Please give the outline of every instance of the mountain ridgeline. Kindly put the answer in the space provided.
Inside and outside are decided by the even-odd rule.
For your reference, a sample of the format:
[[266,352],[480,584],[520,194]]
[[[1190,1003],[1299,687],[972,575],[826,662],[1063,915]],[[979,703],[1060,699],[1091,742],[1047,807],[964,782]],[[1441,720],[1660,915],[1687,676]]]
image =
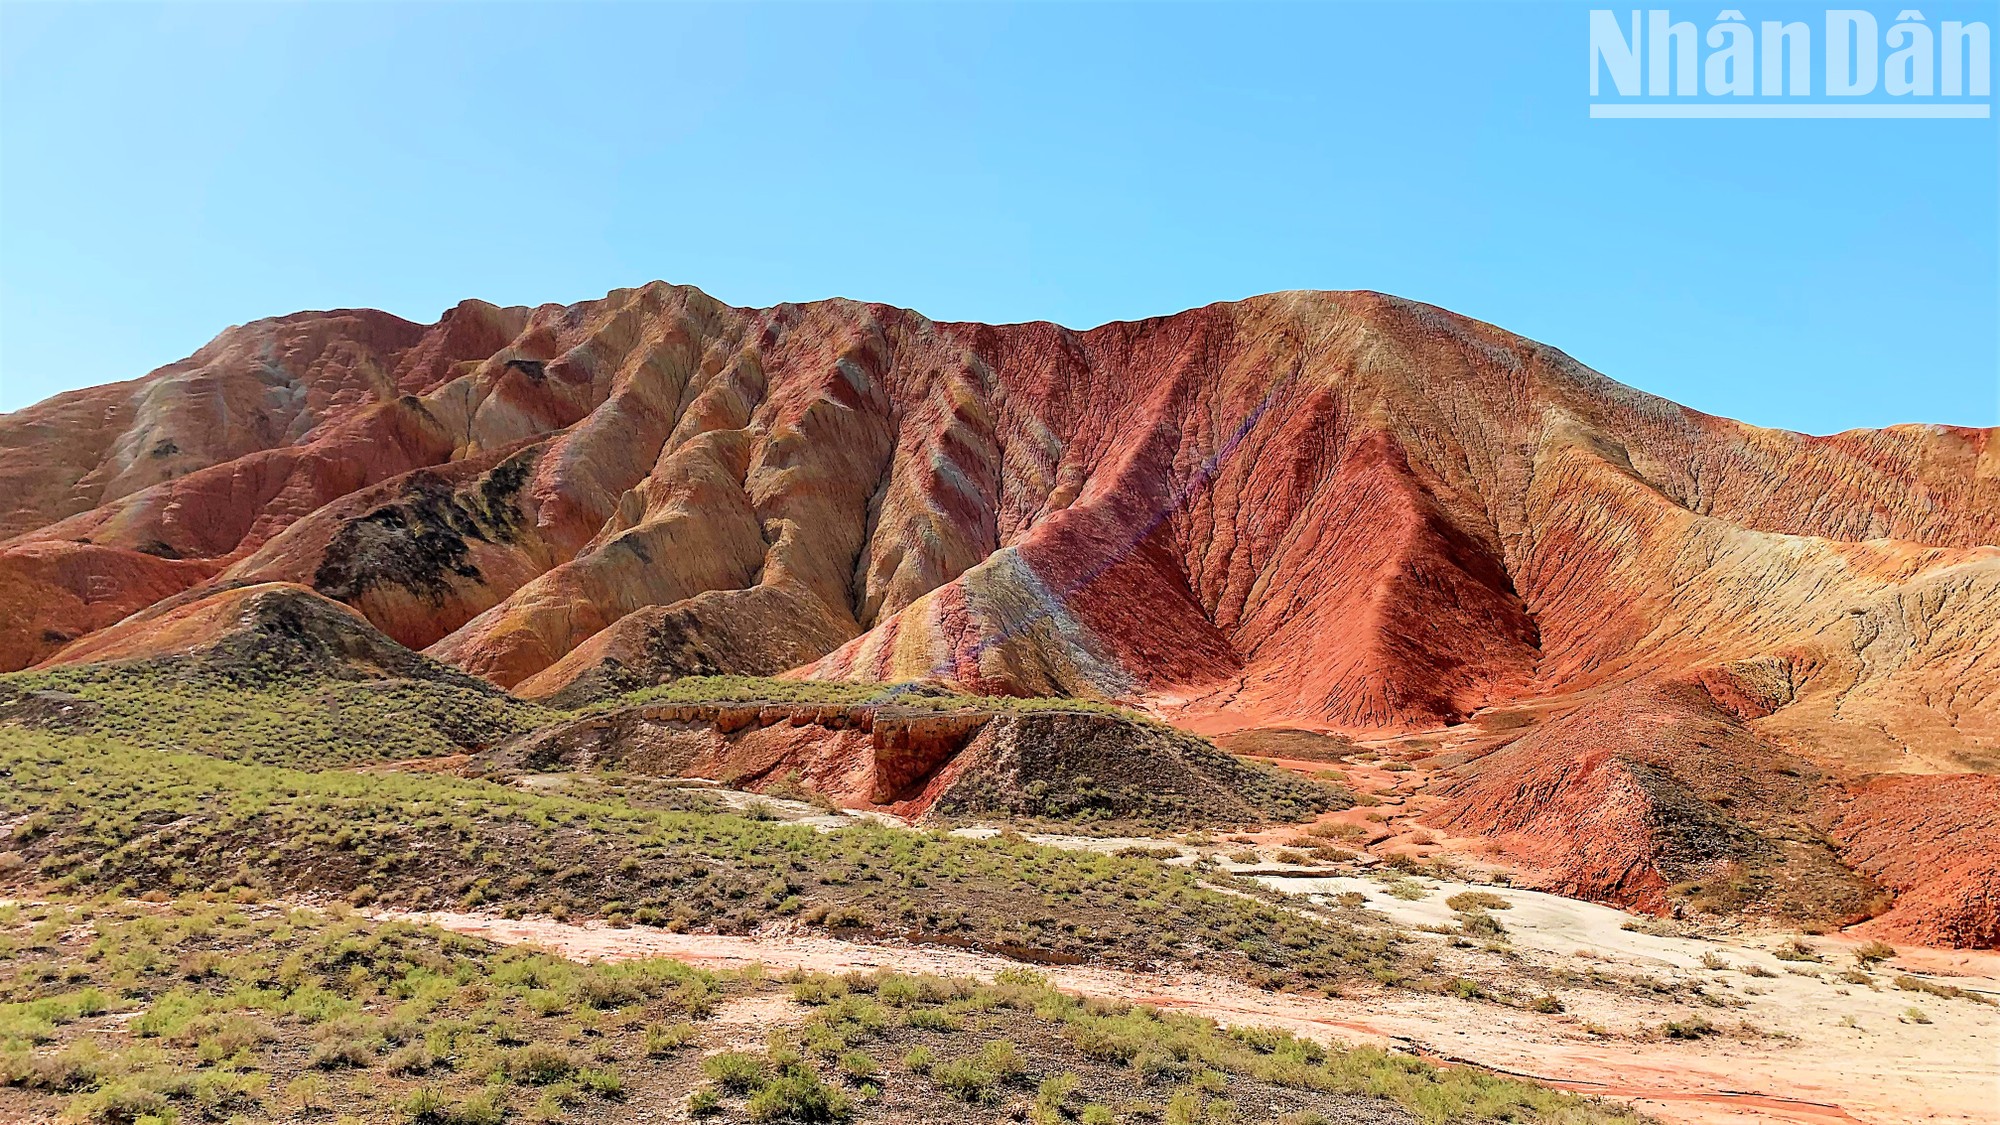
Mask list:
[[[1661,909],[1688,883],[1739,877],[1776,899],[1806,896],[1903,938],[1973,946],[2000,943],[2000,861],[1991,833],[1946,832],[1908,811],[1939,801],[1953,824],[2000,818],[2000,452],[1992,430],[1910,425],[1817,438],[1710,417],[1620,385],[1551,348],[1427,305],[1372,293],[1287,292],[1096,329],[935,322],[909,310],[838,300],[746,310],[658,282],[571,306],[459,305],[430,326],[363,309],[297,314],[229,329],[193,356],[132,381],[64,394],[0,419],[0,671],[155,659],[214,641],[253,588],[329,603],[340,649],[385,667],[418,650],[425,668],[566,709],[692,675],[865,683],[931,681],[964,694],[1124,702],[1197,734],[1285,727],[1373,739],[1423,732],[1491,732],[1435,759],[1438,826],[1482,837],[1564,892]],[[871,781],[854,799],[912,797]]]

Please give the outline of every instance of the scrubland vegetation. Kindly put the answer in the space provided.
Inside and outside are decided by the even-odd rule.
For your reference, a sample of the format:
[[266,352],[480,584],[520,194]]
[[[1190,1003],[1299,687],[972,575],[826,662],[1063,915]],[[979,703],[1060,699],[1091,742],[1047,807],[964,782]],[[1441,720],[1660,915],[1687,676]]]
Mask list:
[[550,795],[446,775],[297,770],[138,747],[109,739],[0,728],[0,814],[12,824],[6,861],[63,891],[123,894],[244,888],[421,909],[452,907],[604,918],[672,928],[742,931],[785,917],[828,929],[939,937],[1025,957],[1192,960],[1275,984],[1337,988],[1344,977],[1397,981],[1411,974],[1391,938],[1206,888],[1195,874],[1147,859],[1049,849],[1015,839],[969,840],[860,822],[835,834],[743,816],[674,811]]
[[[731,1121],[1027,1120],[1032,1122],[1431,1121],[1537,1120],[1581,1123],[1633,1119],[1621,1110],[1515,1081],[1371,1050],[1334,1050],[1278,1032],[1219,1028],[1208,1021],[1117,1003],[1077,1001],[1024,969],[989,983],[886,973],[841,977],[702,972],[667,960],[588,966],[414,926],[249,901],[240,892],[159,902],[63,900],[0,906],[0,1117],[61,1112],[71,1120],[106,1123],[247,1120],[446,1123],[627,1119],[636,1108],[682,1107],[698,1118]],[[754,1021],[727,1018],[734,1005],[759,1005]]]
[[[1222,1031],[1200,1020],[1066,998],[1026,971],[991,984],[889,976],[777,980],[705,973],[664,961],[590,967],[356,914],[353,908],[458,909],[729,934],[790,922],[840,935],[943,941],[1031,962],[1195,965],[1267,987],[1329,992],[1390,985],[1526,1004],[1439,969],[1395,931],[1301,908],[1212,868],[1170,867],[1143,849],[1116,855],[1036,846],[1011,833],[979,840],[858,821],[827,833],[646,777],[602,773],[556,788],[428,772],[352,768],[473,750],[544,722],[553,713],[456,680],[352,680],[267,669],[252,675],[158,665],[84,668],[0,678],[0,891],[25,901],[0,908],[0,1118],[120,1123],[228,1120],[479,1122],[623,1119],[635,1103],[728,1121],[934,1121],[939,1104],[968,1121],[1092,1122],[1604,1120],[1624,1114],[1523,1084],[1372,1051],[1334,1052],[1278,1034]],[[730,1002],[774,1002],[783,988],[788,1019],[718,1025],[714,1015]],[[774,681],[682,682],[654,696],[766,695]],[[821,703],[870,699],[879,685],[786,685]]]
[[0,722],[16,711],[41,729],[97,733],[137,747],[205,753],[225,759],[318,769],[370,762],[430,757],[486,747],[550,721],[556,714],[485,687],[462,683],[398,679],[352,680],[240,668],[225,672],[202,666],[155,662],[136,665],[90,665],[0,676]]
[[[701,797],[628,778],[581,788],[589,800],[443,775],[390,772],[360,774],[338,767],[451,753],[533,727],[553,713],[455,680],[352,680],[273,669],[229,670],[155,662],[0,676],[0,769],[7,771],[0,809],[13,828],[0,842],[0,866],[19,868],[62,889],[129,894],[243,887],[413,908],[458,907],[737,932],[786,917],[837,930],[940,937],[1029,957],[1218,960],[1265,981],[1333,987],[1342,975],[1394,980],[1407,975],[1390,941],[1203,889],[1197,877],[1147,860],[1041,849],[1014,839],[978,842],[859,823],[832,835],[743,815],[720,815]],[[872,697],[882,686],[723,678],[681,681],[653,692],[705,698],[788,691],[825,700]]]
[[957,692],[941,686],[918,682],[900,683],[801,681],[745,676],[691,676],[628,693],[578,709],[583,714],[639,705],[751,702],[845,706],[871,705],[935,711],[980,710],[1022,713],[1057,711],[1112,714],[1140,722],[1157,724],[1149,715],[1110,703],[1087,699],[1044,697],[978,696]]

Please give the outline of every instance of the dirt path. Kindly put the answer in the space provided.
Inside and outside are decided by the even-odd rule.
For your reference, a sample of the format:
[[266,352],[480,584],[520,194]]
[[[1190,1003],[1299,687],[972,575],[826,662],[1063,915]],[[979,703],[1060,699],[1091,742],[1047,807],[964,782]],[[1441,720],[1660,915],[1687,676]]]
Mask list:
[[[1273,1026],[1325,1040],[1398,1046],[1448,1061],[1472,1064],[1578,1091],[1626,1099],[1668,1121],[1886,1125],[1992,1122],[2000,1102],[2000,1039],[1969,1027],[1920,1041],[1912,1050],[1827,1036],[1786,1040],[1663,1042],[1608,1041],[1588,1034],[1576,1016],[1546,1016],[1507,1007],[1397,990],[1329,1000],[1263,992],[1229,979],[1195,972],[1141,973],[1094,966],[1043,968],[1056,986],[1075,994],[1125,1000],[1196,1013],[1225,1023]],[[395,915],[503,943],[537,945],[574,960],[665,957],[716,968],[737,968],[756,961],[774,970],[865,971],[882,968],[911,973],[985,977],[1017,963],[995,956],[952,949],[852,942],[798,932],[740,936],[674,934],[656,930],[458,913]],[[1948,1017],[1955,1021],[1992,1010],[1960,999]],[[1757,983],[1779,987],[1781,977]]]

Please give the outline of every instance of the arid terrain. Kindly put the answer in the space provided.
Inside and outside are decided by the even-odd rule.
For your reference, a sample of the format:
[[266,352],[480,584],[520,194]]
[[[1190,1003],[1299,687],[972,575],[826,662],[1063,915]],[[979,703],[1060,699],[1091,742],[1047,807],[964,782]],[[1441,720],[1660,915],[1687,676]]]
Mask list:
[[912,311],[840,300],[746,310],[658,283],[571,306],[460,305],[429,326],[366,310],[298,314],[229,329],[188,360],[0,417],[0,891],[0,1118],[40,1121],[298,1120],[1245,1121],[1986,1121],[2000,1088],[2000,593],[2000,453],[1991,430],[1914,425],[1812,438],[1706,416],[1620,385],[1550,348],[1435,308],[1373,293],[1286,293],[1094,329],[933,322]]

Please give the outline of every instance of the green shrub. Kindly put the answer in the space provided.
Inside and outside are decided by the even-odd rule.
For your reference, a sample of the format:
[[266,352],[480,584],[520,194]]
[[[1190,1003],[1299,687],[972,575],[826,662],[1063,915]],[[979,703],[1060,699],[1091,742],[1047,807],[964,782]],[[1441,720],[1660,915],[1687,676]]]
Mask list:
[[877,982],[876,995],[881,1002],[898,1008],[907,1007],[915,1003],[921,998],[922,992],[920,985],[915,979],[898,975],[887,975]]
[[506,1104],[503,1092],[489,1087],[473,1092],[458,1103],[451,1113],[452,1125],[499,1125],[506,1118]]
[[1494,938],[1504,937],[1507,931],[1497,919],[1483,910],[1459,911],[1460,932],[1468,936]]
[[811,1005],[823,1005],[847,995],[850,987],[842,979],[824,974],[812,974],[794,984],[791,990],[792,999],[800,1003]]
[[903,1013],[903,1021],[906,1026],[916,1029],[943,1031],[957,1031],[962,1023],[956,1015],[941,1008],[910,1008]]
[[157,1082],[144,1076],[110,1081],[71,1102],[69,1111],[72,1116],[95,1125],[130,1125],[150,1119],[168,1123],[178,1120],[178,1114]]
[[531,1085],[549,1085],[569,1078],[583,1068],[584,1062],[579,1055],[565,1047],[547,1043],[533,1043],[509,1052],[506,1058],[506,1071],[515,1081]]
[[667,1056],[694,1043],[700,1037],[700,1030],[692,1023],[684,1021],[671,1025],[653,1024],[646,1029],[644,1046],[647,1056],[656,1058]]
[[301,1112],[314,1113],[328,1106],[328,1089],[326,1080],[315,1074],[306,1074],[290,1082],[285,1089],[286,1098]]
[[739,1051],[725,1051],[704,1059],[702,1065],[703,1073],[725,1091],[740,1095],[759,1087],[766,1081],[766,1065],[764,1059],[755,1054]]
[[315,1045],[309,1056],[309,1065],[318,1069],[329,1070],[349,1068],[364,1069],[372,1065],[375,1057],[373,1046],[364,1039],[344,1035],[324,1040]]
[[842,1073],[850,1080],[858,1083],[867,1081],[876,1077],[880,1070],[879,1064],[867,1053],[860,1051],[848,1051],[840,1057],[839,1064]]
[[770,1081],[751,1096],[746,1107],[753,1121],[765,1122],[831,1123],[848,1121],[855,1114],[852,1102],[844,1092],[823,1083],[815,1074],[795,1070]]
[[968,1103],[978,1103],[988,1101],[994,1097],[997,1084],[996,1076],[974,1059],[958,1059],[934,1065],[930,1073],[931,1080],[942,1089]]
[[403,1075],[422,1074],[431,1068],[434,1061],[427,1047],[421,1043],[410,1043],[391,1053],[384,1061],[384,1069],[393,1074]]
[[1036,1103],[1047,1108],[1058,1109],[1067,1102],[1080,1086],[1080,1079],[1073,1072],[1066,1071],[1044,1078],[1037,1088]]
[[583,1088],[600,1097],[609,1100],[622,1100],[625,1095],[622,1077],[616,1069],[607,1067],[580,1069],[577,1074],[577,1080]]
[[995,1040],[984,1043],[977,1057],[979,1065],[999,1081],[1006,1081],[1018,1076],[1022,1072],[1023,1066],[1017,1048],[1008,1040]]
[[577,979],[570,992],[571,999],[578,1005],[601,1010],[614,1009],[635,1003],[644,997],[637,983],[603,967],[594,967]]
[[421,1086],[414,1090],[402,1103],[401,1110],[407,1120],[424,1125],[441,1122],[445,1119],[447,1103],[442,1093],[431,1086]]

